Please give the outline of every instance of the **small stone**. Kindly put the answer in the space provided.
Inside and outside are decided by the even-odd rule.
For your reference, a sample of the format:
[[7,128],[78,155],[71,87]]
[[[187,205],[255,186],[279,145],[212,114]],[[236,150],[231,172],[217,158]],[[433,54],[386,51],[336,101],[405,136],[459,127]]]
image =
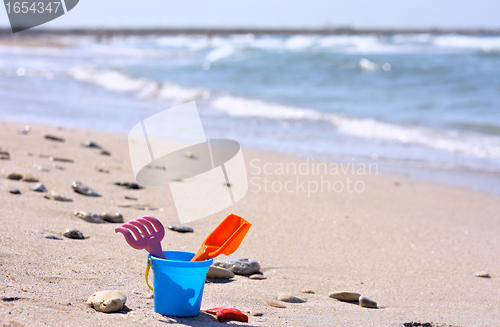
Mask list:
[[63,238],[50,234],[48,234],[43,237],[47,239],[59,240],[63,240]]
[[215,266],[221,267],[229,270],[236,274],[243,275],[251,275],[259,272],[260,268],[260,264],[256,261],[252,259],[246,258],[226,258],[224,259],[216,260],[214,263]]
[[479,271],[481,272],[477,272],[475,275],[476,277],[487,278],[491,278],[490,274],[489,273],[484,271]]
[[108,151],[103,149],[103,150],[100,151],[100,154],[103,155],[109,156],[112,154]]
[[43,183],[37,183],[32,189],[33,191],[40,192],[47,192],[47,190]]
[[99,167],[95,167],[95,169],[99,172],[104,173],[108,173],[109,175],[110,171],[109,170]]
[[338,291],[336,292],[331,292],[327,295],[330,297],[341,301],[352,302],[357,302],[359,299],[361,295],[358,293],[352,292]]
[[76,229],[68,229],[63,233],[63,237],[64,236],[71,239],[84,239],[84,235],[79,231]]
[[44,172],[50,172],[50,169],[44,166],[35,164],[34,167],[38,170]]
[[26,135],[29,133],[25,130],[23,129],[19,129],[18,128],[17,133],[22,135]]
[[362,296],[360,296],[359,299],[359,304],[361,307],[372,308],[377,308],[377,303],[374,301],[366,297]]
[[65,170],[65,168],[56,164],[53,164],[53,167],[56,169],[61,170]]
[[194,156],[192,152],[188,151],[187,150],[184,154],[185,157],[188,158],[194,158]]
[[102,216],[100,215],[83,212],[75,212],[74,215],[90,223],[105,223],[105,222]]
[[10,153],[5,151],[0,151],[0,160],[10,160]]
[[263,301],[268,305],[273,307],[280,308],[286,308],[286,306],[274,300],[270,299],[264,299]]
[[79,144],[83,147],[92,148],[102,149],[101,148],[101,146],[96,143],[92,141],[87,141],[84,143]]
[[251,310],[245,310],[245,312],[253,316],[260,317],[258,316],[262,316],[265,314],[262,312]]
[[73,200],[70,198],[68,198],[63,195],[56,192],[57,191],[53,191],[49,194],[51,195],[45,195],[44,198],[49,199],[55,200],[58,201],[66,202],[70,202]]
[[99,197],[102,196],[94,190],[90,188],[82,183],[78,181],[73,181],[72,183],[72,187],[75,192],[88,196]]
[[167,227],[171,230],[176,231],[182,233],[192,233],[194,231],[193,228],[181,225],[170,225]]
[[130,189],[142,189],[143,187],[136,183],[130,182],[125,182],[117,181],[112,183],[115,185],[122,186],[127,188]]
[[14,194],[21,194],[21,191],[17,188],[9,188],[9,193]]
[[59,142],[64,142],[64,139],[63,138],[51,135],[45,135],[45,139],[46,139]]
[[39,182],[39,179],[36,177],[30,174],[23,174],[21,180],[25,182]]
[[125,199],[130,200],[137,200],[137,198],[128,196],[125,196]]
[[214,266],[210,266],[208,272],[206,276],[208,278],[214,278],[229,279],[234,277],[235,275],[234,273],[226,269]]
[[261,274],[252,274],[254,275],[250,275],[249,278],[249,279],[258,280],[262,280],[267,279],[267,277]]
[[127,298],[124,293],[117,291],[100,291],[95,293],[90,296],[86,303],[98,311],[103,312],[107,312],[107,313],[120,311],[126,303]]
[[103,213],[102,217],[105,221],[113,223],[123,223],[124,221],[123,217],[120,213],[116,212],[114,214],[105,212],[106,213]]
[[21,180],[23,177],[23,175],[19,173],[13,172],[6,175],[7,179],[14,180]]
[[279,293],[277,297],[278,300],[289,303],[302,303],[306,302],[306,300],[295,296],[291,294],[287,293]]
[[301,289],[300,292],[306,294],[315,294],[315,292],[309,289]]
[[74,161],[75,160],[63,158],[59,158],[51,156],[49,157],[49,161],[64,162],[73,163]]

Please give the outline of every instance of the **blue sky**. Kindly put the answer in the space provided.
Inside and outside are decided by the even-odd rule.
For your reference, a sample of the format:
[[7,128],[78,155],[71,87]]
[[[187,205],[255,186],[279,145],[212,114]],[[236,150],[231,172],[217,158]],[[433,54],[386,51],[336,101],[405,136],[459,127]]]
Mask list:
[[[217,27],[312,27],[338,26],[365,27],[452,27],[473,28],[477,27],[500,28],[500,0],[337,0],[333,1],[309,0],[193,0],[188,1],[156,0],[80,0],[79,4],[69,13],[51,22],[44,24],[43,27],[200,27],[208,26]],[[6,27],[10,24],[5,10],[0,10],[0,26]]]

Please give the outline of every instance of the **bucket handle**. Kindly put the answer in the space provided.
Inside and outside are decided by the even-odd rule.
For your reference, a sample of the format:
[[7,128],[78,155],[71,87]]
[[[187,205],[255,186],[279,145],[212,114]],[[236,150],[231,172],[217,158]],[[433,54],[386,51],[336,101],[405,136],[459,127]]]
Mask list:
[[149,272],[150,268],[152,264],[152,262],[151,258],[148,258],[148,261],[145,273],[145,279],[148,286],[152,291],[154,291],[153,287],[150,285],[148,280]]

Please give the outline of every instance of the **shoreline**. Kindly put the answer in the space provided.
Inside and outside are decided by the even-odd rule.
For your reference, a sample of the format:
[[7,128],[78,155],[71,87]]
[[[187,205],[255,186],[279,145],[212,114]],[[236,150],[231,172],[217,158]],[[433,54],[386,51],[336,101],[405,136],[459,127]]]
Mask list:
[[[499,300],[491,295],[491,290],[500,287],[500,249],[498,245],[500,201],[498,196],[404,178],[397,178],[382,174],[364,175],[360,178],[348,173],[341,176],[325,175],[331,185],[348,177],[360,179],[367,185],[363,192],[317,192],[308,197],[302,192],[249,192],[237,204],[214,215],[188,223],[195,233],[182,234],[167,230],[162,244],[164,250],[194,251],[213,228],[229,213],[234,213],[254,224],[234,257],[252,258],[260,263],[265,280],[254,280],[239,275],[228,281],[205,284],[202,308],[232,307],[263,312],[261,317],[249,316],[249,324],[233,324],[257,326],[315,326],[319,324],[345,326],[347,318],[353,325],[396,326],[412,322],[429,323],[433,326],[478,326],[495,325],[500,321]],[[146,252],[132,249],[114,229],[118,224],[92,224],[74,216],[73,211],[93,212],[118,211],[129,221],[146,214],[154,215],[165,224],[178,224],[177,214],[169,189],[146,186],[143,190],[127,190],[112,184],[115,180],[133,181],[126,136],[122,134],[33,124],[27,136],[16,133],[26,124],[0,122],[0,147],[10,153],[10,160],[1,160],[0,260],[5,276],[1,285],[0,318],[16,321],[24,325],[79,326],[83,325],[162,326],[167,322],[174,326],[221,326],[214,318],[204,312],[193,318],[166,317],[154,312],[150,292],[145,283]],[[242,149],[250,178],[269,178],[274,185],[285,185],[296,177],[293,173],[268,175],[251,169],[250,162],[256,158],[275,167],[279,163],[301,164],[302,159],[274,153]],[[85,301],[94,291],[116,289],[126,293],[128,311],[115,314],[99,313],[85,305]],[[32,183],[5,179],[5,174],[13,171],[35,175],[48,188],[72,198],[72,203],[44,199],[42,193],[31,191]],[[333,291],[358,292],[376,301],[379,309],[368,309],[329,298],[327,294]],[[305,303],[287,303],[284,309],[268,306],[262,300],[286,291],[306,299]],[[71,180],[78,180],[99,192],[103,197],[87,197],[71,191]],[[88,238],[81,240],[44,238],[48,234],[61,236],[65,228],[77,228]],[[101,145],[112,154],[106,157],[94,149],[81,147],[80,143],[91,140]],[[131,203],[147,204],[158,209],[145,211],[118,206]],[[70,159],[75,162],[56,163],[65,170],[55,168],[46,155]],[[64,143],[45,139],[46,133],[63,138]],[[492,278],[474,277],[476,271],[487,271]],[[8,187],[20,188],[21,194],[8,194]],[[312,289],[314,294],[299,293],[302,288]],[[305,184],[315,180],[313,175],[304,177]],[[38,165],[47,167],[49,171],[38,170]],[[124,196],[132,196],[138,200],[126,200]],[[96,171],[97,166],[109,172]]]
[[465,35],[490,36],[496,36],[500,35],[500,29],[488,28],[377,28],[357,28],[345,27],[323,28],[253,28],[249,27],[233,28],[213,28],[209,27],[191,28],[174,27],[172,28],[124,28],[44,28],[30,29],[25,31],[21,34],[13,34],[10,28],[0,28],[0,37],[17,37],[21,38],[25,37],[48,36],[90,36],[103,35],[107,37],[116,36],[147,36],[176,35],[205,35],[209,36],[218,35],[244,34],[265,35],[311,35],[315,34],[322,35],[383,35],[406,34],[423,34],[446,35],[452,34]]

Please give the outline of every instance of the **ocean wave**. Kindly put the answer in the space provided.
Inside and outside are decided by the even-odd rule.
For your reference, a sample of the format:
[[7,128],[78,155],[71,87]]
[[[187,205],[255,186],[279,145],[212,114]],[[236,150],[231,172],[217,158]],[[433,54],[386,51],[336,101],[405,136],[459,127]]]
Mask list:
[[421,127],[415,127],[392,124],[371,119],[364,119],[348,117],[338,114],[331,114],[321,113],[312,109],[293,107],[280,104],[239,97],[226,95],[216,97],[210,102],[213,108],[232,116],[241,117],[257,117],[281,120],[321,120],[330,122],[342,134],[364,138],[408,144],[420,145],[438,150],[484,158],[500,158],[500,137],[452,131],[437,130]]
[[78,66],[71,68],[67,73],[76,80],[93,84],[100,86],[110,91],[135,93],[140,98],[150,100],[176,104],[187,102],[200,98],[206,98],[210,94],[208,90],[202,89],[184,87],[177,84],[168,82],[162,83],[152,80],[144,78],[135,78],[114,70],[106,69],[100,69],[90,66]]

